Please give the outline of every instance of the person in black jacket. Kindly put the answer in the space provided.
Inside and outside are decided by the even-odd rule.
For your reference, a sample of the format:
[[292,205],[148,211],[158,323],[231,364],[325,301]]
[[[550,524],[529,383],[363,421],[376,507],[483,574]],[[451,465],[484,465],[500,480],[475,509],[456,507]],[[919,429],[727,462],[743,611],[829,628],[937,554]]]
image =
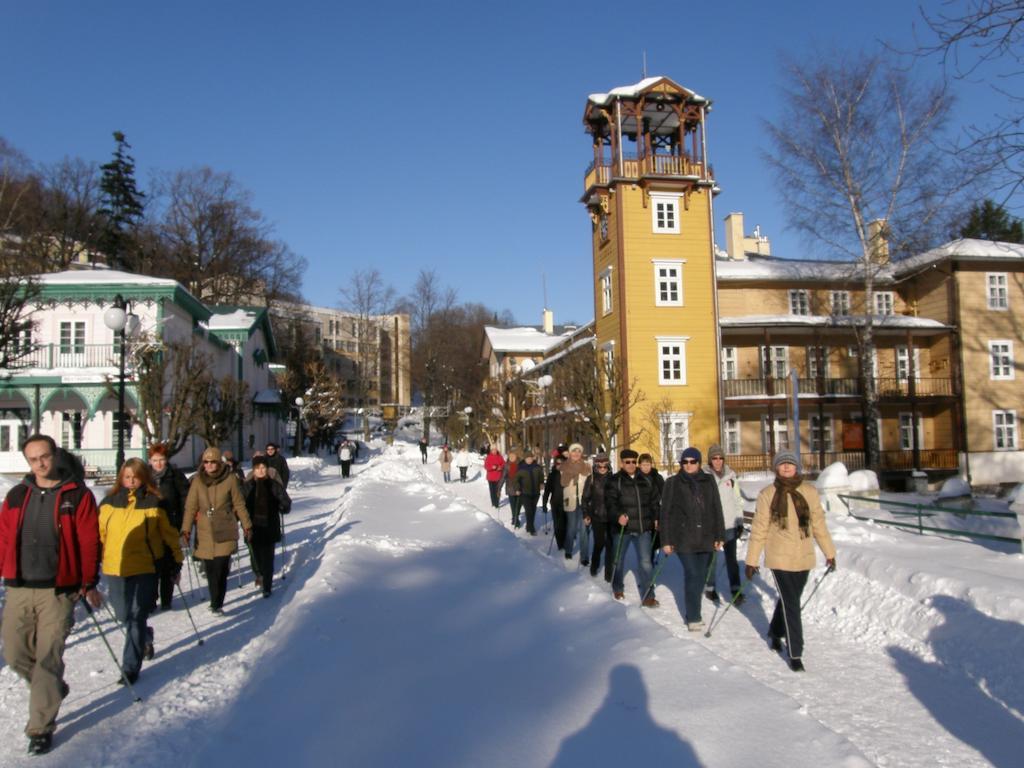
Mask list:
[[286,459],[279,451],[278,447],[274,442],[269,442],[266,446],[266,456],[268,466],[274,469],[285,489],[288,487],[290,472]]
[[563,550],[566,532],[566,517],[564,509],[564,500],[561,482],[560,468],[562,461],[562,457],[558,456],[553,459],[552,466],[547,478],[544,488],[542,502],[542,508],[547,511],[550,501],[550,508],[553,524],[554,537],[558,550]]
[[657,488],[649,478],[637,470],[638,452],[626,448],[619,453],[622,469],[607,480],[605,486],[605,508],[610,521],[616,529],[615,550],[618,559],[613,565],[614,569],[612,583],[614,597],[618,600],[624,599],[624,566],[626,544],[631,543],[637,555],[639,572],[637,580],[643,606],[652,608],[658,606],[652,581],[653,569],[650,555],[653,535],[657,529],[660,504],[660,498]]
[[[168,449],[166,445],[158,443],[150,446],[148,462],[152,470],[152,478],[158,489],[160,497],[159,507],[164,511],[171,526],[176,530],[180,530],[182,525],[185,501],[188,495],[189,483],[183,472],[169,463]],[[161,611],[171,609],[176,576],[180,569],[169,558],[159,558],[158,591]]]
[[590,559],[590,575],[596,577],[600,564],[602,551],[605,555],[604,576],[606,582],[612,582],[612,542],[615,530],[609,522],[605,501],[605,486],[609,476],[609,459],[606,453],[599,453],[593,458],[593,473],[589,475],[584,485],[582,501],[583,511],[583,523],[590,528],[593,534],[593,549]]
[[[644,453],[639,456],[638,463],[639,471],[649,478],[655,485],[660,496],[663,492],[665,483],[665,479],[654,466],[652,454]],[[652,548],[651,552],[652,564],[654,563],[656,554],[660,546],[659,532],[656,529],[652,541]]]
[[536,535],[535,521],[537,504],[544,486],[544,476],[543,469],[535,461],[536,457],[533,451],[527,449],[524,458],[524,463],[519,464],[513,482],[520,501],[521,508],[525,515],[527,533],[532,536]]
[[701,470],[701,453],[697,448],[689,447],[683,451],[680,461],[681,471],[666,481],[662,499],[660,532],[663,552],[666,556],[676,553],[682,562],[685,582],[684,589],[685,620],[689,631],[698,631],[705,626],[701,618],[702,593],[713,551],[722,549],[725,533],[721,502],[715,479]]
[[291,501],[282,483],[270,478],[268,458],[264,456],[257,456],[252,459],[253,475],[243,483],[242,492],[252,524],[252,535],[250,545],[253,572],[256,576],[256,587],[262,589],[263,598],[271,597],[272,589],[272,580],[274,569],[274,548],[281,539],[281,515],[290,512]]

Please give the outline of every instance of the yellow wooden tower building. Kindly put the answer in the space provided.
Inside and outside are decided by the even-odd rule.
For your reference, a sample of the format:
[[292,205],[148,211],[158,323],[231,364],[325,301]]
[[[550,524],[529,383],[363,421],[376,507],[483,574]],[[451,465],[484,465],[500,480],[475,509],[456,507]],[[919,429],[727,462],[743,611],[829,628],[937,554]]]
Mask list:
[[704,451],[720,437],[720,394],[712,197],[717,190],[707,155],[706,119],[711,102],[665,77],[649,77],[636,84],[589,96],[584,115],[584,126],[593,139],[594,160],[586,173],[583,199],[593,223],[593,253],[596,344],[600,359],[613,370],[621,385],[643,399],[627,410],[612,449],[628,447],[652,453],[658,466],[674,467],[682,449],[692,444]]

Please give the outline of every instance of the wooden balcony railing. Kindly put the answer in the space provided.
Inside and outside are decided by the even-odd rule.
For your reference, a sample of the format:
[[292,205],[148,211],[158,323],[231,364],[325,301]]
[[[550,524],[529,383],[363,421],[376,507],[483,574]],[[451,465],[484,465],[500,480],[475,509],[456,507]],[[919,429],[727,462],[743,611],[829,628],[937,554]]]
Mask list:
[[595,185],[607,185],[613,177],[619,176],[638,179],[647,176],[660,176],[706,178],[707,174],[703,163],[693,161],[687,157],[668,155],[656,155],[652,157],[623,159],[621,165],[617,162],[607,162],[596,165],[592,164],[586,169],[584,188],[586,190]]
[[[919,469],[930,469],[953,470],[959,468],[958,452],[953,449],[919,449]],[[896,450],[898,451],[881,451],[880,463],[882,470],[897,471],[908,471],[914,469],[913,451]]]
[[[803,451],[801,455],[803,472],[818,472],[834,462],[842,462],[849,470],[864,469],[865,465],[864,451],[829,451],[824,454],[824,462],[820,461],[820,453]],[[958,455],[955,449],[919,449],[919,470],[955,470],[958,466]],[[734,470],[738,472],[772,471],[772,456],[768,453],[733,455],[727,457],[727,464]],[[880,469],[887,471],[909,471],[915,469],[913,452],[909,450],[881,451],[880,460]]]
[[[848,378],[828,378],[820,381],[814,378],[802,378],[798,380],[799,394],[804,395],[831,396],[859,396],[861,392],[860,382],[856,377]],[[769,396],[769,380],[764,378],[723,379],[723,393],[726,398]],[[920,397],[952,396],[953,392],[952,380],[948,378],[929,378],[915,380],[915,396]],[[878,395],[882,397],[909,397],[910,391],[908,379],[882,377],[875,380]],[[790,378],[777,378],[772,380],[771,392],[775,396],[787,396],[791,394],[792,384]]]

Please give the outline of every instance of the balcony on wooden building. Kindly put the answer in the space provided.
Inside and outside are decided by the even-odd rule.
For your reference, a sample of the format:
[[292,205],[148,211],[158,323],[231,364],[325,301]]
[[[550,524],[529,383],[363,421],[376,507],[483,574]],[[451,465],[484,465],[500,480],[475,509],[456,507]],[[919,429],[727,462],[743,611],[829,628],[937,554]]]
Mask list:
[[62,369],[98,369],[117,368],[119,363],[120,347],[114,344],[81,344],[73,342],[37,345],[27,352],[12,355],[15,361],[13,369],[53,370]]
[[713,168],[706,168],[703,162],[691,160],[688,156],[664,155],[655,155],[647,157],[637,157],[635,153],[628,153],[620,164],[612,159],[604,159],[590,163],[585,172],[584,188],[585,192],[596,186],[608,186],[613,178],[626,180],[661,179],[693,182],[713,177]]
[[[915,469],[926,471],[947,472],[956,471],[959,467],[958,451],[952,448],[934,449],[921,448],[919,452],[918,466],[914,467],[914,453],[910,450],[884,450],[880,452],[879,469],[884,472],[909,472]],[[814,475],[833,463],[842,462],[849,471],[866,469],[865,451],[857,450],[846,451],[802,452],[800,457],[803,473]],[[766,452],[762,453],[729,455],[727,463],[736,472],[772,471],[772,455]]]
[[[910,378],[906,377],[874,377],[876,394],[881,399],[905,399],[910,397],[925,398],[950,397],[954,396],[953,381],[951,377]],[[723,397],[727,399],[737,399],[787,398],[792,396],[792,378],[761,377],[757,378],[735,378],[722,380]],[[801,398],[823,398],[830,399],[848,397],[858,398],[863,395],[861,381],[856,377],[838,378],[799,378],[797,386]]]

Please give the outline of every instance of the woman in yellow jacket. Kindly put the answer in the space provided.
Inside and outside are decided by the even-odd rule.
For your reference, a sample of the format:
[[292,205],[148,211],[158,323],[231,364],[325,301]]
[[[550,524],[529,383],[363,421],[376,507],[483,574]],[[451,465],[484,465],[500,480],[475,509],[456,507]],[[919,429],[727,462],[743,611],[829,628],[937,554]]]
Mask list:
[[126,633],[122,665],[123,677],[133,684],[138,677],[144,658],[153,658],[153,633],[146,623],[155,601],[158,575],[158,564],[164,557],[172,557],[180,572],[182,556],[177,533],[170,525],[165,513],[159,506],[160,497],[147,464],[140,459],[130,458],[122,465],[111,493],[100,503],[99,524],[102,547],[102,569],[108,583],[108,596],[117,620],[125,623]]
[[769,642],[772,650],[781,651],[781,640],[785,636],[792,671],[804,671],[802,660],[803,638],[800,600],[810,571],[816,563],[812,537],[824,554],[829,569],[835,569],[836,550],[827,528],[823,509],[816,488],[800,476],[797,456],[792,451],[780,451],[773,460],[776,476],[773,485],[762,490],[757,499],[746,559],[746,576],[749,581],[756,573],[763,551],[766,566],[772,570],[779,596],[769,628]]

